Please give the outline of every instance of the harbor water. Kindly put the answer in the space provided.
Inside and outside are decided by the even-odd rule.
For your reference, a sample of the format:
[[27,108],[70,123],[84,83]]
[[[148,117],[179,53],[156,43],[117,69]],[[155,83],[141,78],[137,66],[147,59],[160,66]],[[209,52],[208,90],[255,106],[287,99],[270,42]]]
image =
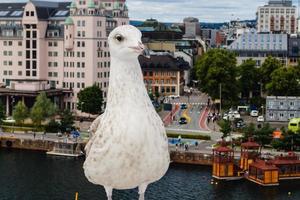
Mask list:
[[[74,200],[76,191],[79,193],[79,200],[105,200],[106,196],[103,188],[92,184],[88,182],[83,173],[82,166],[85,158],[71,158],[47,156],[45,152],[26,151],[16,150],[0,149],[0,200]],[[169,170],[165,176],[159,181],[150,185],[146,193],[146,200],[283,200],[288,199],[300,200],[300,180],[286,181],[280,182],[280,187],[273,187],[265,188],[244,180],[232,182],[218,182],[211,185],[211,168],[203,166],[175,165],[171,165]],[[138,199],[137,189],[132,190],[118,191],[114,190],[113,197],[114,200],[134,200]]]

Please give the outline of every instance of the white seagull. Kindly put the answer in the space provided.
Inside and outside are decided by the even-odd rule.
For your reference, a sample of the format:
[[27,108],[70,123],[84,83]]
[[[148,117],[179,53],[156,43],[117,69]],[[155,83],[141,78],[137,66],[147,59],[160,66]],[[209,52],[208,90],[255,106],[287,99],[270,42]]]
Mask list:
[[162,121],[156,112],[149,97],[144,84],[143,76],[139,62],[138,57],[145,49],[141,41],[141,32],[133,26],[129,25],[125,25],[116,28],[109,34],[108,41],[110,49],[111,61],[109,86],[106,109],[104,113],[95,120],[91,127],[91,138],[86,147],[87,156],[83,166],[85,175],[89,181],[95,184],[104,186],[108,199],[112,200],[112,193],[113,189],[130,189],[138,187],[139,191],[139,199],[144,200],[144,196],[147,186],[163,177],[168,169],[170,161],[167,138],[164,126]]

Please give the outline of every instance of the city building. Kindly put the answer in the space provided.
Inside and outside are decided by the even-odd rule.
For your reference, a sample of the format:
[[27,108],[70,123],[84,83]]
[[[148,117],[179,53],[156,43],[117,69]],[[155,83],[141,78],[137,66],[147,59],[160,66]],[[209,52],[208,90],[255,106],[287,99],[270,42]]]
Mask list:
[[263,6],[259,6],[257,12],[257,28],[258,32],[282,33],[286,33],[291,34],[297,33],[298,26],[297,17],[298,19],[297,7],[292,5],[292,0],[269,0],[268,4]]
[[297,66],[300,58],[300,37],[298,35],[294,34],[295,35],[290,35],[288,38],[288,65],[291,66]]
[[142,33],[143,42],[147,42],[150,40],[171,40],[182,39],[184,33],[183,32],[178,26],[171,24],[173,25],[168,25],[164,23],[159,22],[155,19],[148,19],[141,24],[137,26],[136,26]]
[[107,94],[109,76],[110,58],[107,41],[107,37],[111,30],[117,26],[129,23],[128,10],[124,0],[75,0],[71,2],[59,2],[35,1],[33,0],[26,3],[0,3],[0,71],[2,86],[0,89],[0,95],[2,102],[6,104],[7,110],[7,115],[11,113],[11,108],[18,100],[22,99],[29,106],[33,98],[38,95],[41,91],[45,91],[49,97],[53,97],[55,103],[61,108],[68,108],[75,111],[77,102],[77,93],[86,87],[96,84],[103,90],[105,98]]
[[275,57],[281,61],[283,65],[287,65],[288,39],[288,35],[284,33],[277,34],[269,33],[257,33],[253,28],[250,32],[246,32],[238,37],[232,44],[228,46],[228,50],[235,52],[237,56],[237,64],[239,65],[246,61],[247,59],[251,59],[255,60],[258,67],[262,65],[266,58],[269,56]]
[[182,58],[176,58],[168,53],[156,53],[151,55],[150,59],[140,56],[139,59],[140,63],[143,73],[144,77],[144,81],[148,92],[157,93],[164,96],[171,95],[182,95],[183,91],[185,85],[184,72],[190,69],[190,64]]
[[285,122],[289,121],[289,119],[294,118],[299,118],[300,116],[300,97],[295,97],[275,96],[268,96],[266,99],[266,121],[270,121]]
[[[175,57],[182,58],[189,63],[191,69],[194,65],[197,58],[202,55],[205,48],[205,44],[200,37],[200,31],[199,20],[195,18],[190,17],[184,19],[184,24],[169,24],[161,23],[154,19],[149,19],[142,23],[136,26],[142,33],[142,39],[147,48],[155,52],[158,52],[170,54]],[[190,70],[184,70],[184,80],[185,85],[191,84]]]

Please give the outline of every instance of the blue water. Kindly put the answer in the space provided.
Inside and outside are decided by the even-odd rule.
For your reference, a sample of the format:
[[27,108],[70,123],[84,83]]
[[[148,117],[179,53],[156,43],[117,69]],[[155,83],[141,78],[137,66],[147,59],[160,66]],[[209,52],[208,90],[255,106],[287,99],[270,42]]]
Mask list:
[[[0,200],[74,200],[75,192],[79,192],[79,200],[105,200],[106,195],[103,188],[89,183],[84,176],[82,166],[84,159],[73,159],[48,156],[44,153],[40,152],[11,150],[0,149]],[[300,181],[291,181],[281,182],[280,187],[265,188],[243,180],[235,182],[220,182],[216,185],[211,185],[211,168],[200,166],[172,165],[166,175],[158,182],[150,185],[146,193],[146,200],[261,200],[282,200],[289,199],[300,200]],[[113,200],[134,200],[138,199],[136,188],[135,190],[118,191],[114,191],[113,196]],[[290,197],[287,192],[291,192]]]

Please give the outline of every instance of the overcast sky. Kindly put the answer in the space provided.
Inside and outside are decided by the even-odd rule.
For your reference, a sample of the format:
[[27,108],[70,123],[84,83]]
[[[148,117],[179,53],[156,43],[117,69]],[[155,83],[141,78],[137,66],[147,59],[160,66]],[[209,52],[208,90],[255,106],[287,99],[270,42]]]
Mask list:
[[[258,6],[265,4],[268,0],[126,0],[129,8],[129,14],[131,19],[135,19],[142,20],[149,18],[155,18],[160,21],[167,22],[181,22],[184,18],[188,16],[197,17],[202,22],[222,22],[231,20],[239,18],[240,19],[255,19],[255,14]],[[0,0],[0,2],[24,1],[26,0]],[[296,5],[297,0],[294,0],[294,1]]]
[[227,21],[238,18],[243,19],[255,19],[255,15],[257,6],[264,4],[267,0],[127,0],[128,5],[129,9],[130,18],[135,19],[156,18],[160,21],[181,22],[184,18],[188,16],[197,17],[202,22],[222,22]]

